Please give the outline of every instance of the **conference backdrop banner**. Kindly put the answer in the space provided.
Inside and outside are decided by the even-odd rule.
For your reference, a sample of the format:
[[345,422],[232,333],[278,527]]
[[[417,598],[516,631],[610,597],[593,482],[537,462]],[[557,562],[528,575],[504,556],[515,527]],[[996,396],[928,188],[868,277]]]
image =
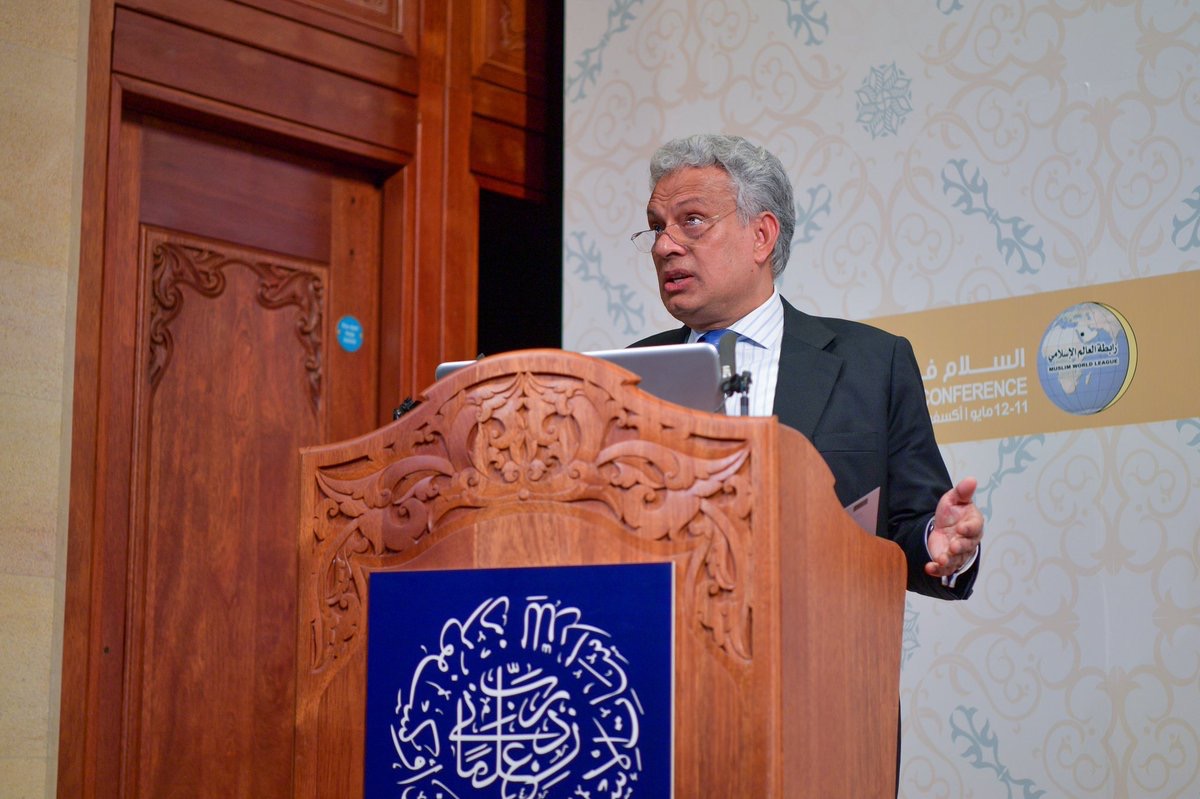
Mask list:
[[1200,523],[1200,321],[1200,9],[1188,2],[1049,0],[568,0],[565,50],[564,347],[577,350],[609,349],[678,324],[661,309],[651,258],[634,250],[628,236],[645,227],[649,158],[658,144],[694,132],[733,132],[766,146],[782,159],[796,188],[797,223],[790,264],[777,284],[788,300],[806,312],[870,321],[913,340],[932,417],[951,475],[979,477],[977,500],[987,519],[982,573],[971,601],[947,603],[910,595],[905,620],[901,797],[1187,797],[1200,795]]

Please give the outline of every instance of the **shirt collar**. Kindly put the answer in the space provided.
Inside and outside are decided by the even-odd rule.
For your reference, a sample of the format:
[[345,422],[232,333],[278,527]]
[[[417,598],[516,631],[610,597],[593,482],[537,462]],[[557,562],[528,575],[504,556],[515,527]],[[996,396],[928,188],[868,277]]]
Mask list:
[[[737,333],[741,339],[765,348],[777,347],[782,339],[783,327],[783,310],[781,297],[776,287],[770,297],[759,306],[732,324],[729,329]],[[701,334],[693,329],[689,331],[688,343],[696,342]]]

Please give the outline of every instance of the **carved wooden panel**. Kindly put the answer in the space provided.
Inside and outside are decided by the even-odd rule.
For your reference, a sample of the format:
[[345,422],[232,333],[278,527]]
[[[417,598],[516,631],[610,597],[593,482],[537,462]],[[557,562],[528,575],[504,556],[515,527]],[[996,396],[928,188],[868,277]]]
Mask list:
[[317,501],[303,536],[311,569],[322,577],[321,589],[300,612],[312,632],[310,668],[319,673],[360,643],[357,636],[364,624],[368,569],[395,566],[479,517],[522,513],[535,506],[554,503],[558,512],[576,506],[607,517],[629,537],[673,551],[688,551],[685,569],[691,580],[682,616],[692,619],[735,665],[751,658],[750,599],[741,575],[751,566],[747,543],[753,495],[746,442],[705,441],[693,431],[618,400],[613,386],[552,372],[523,371],[478,381],[457,394],[461,380],[435,384],[425,404],[377,438],[376,444],[349,462],[326,464],[315,473]]
[[170,326],[182,309],[186,287],[201,298],[219,298],[228,286],[226,272],[236,268],[248,270],[257,282],[254,296],[258,304],[268,310],[291,308],[295,311],[294,327],[301,349],[296,354],[301,357],[307,377],[308,393],[315,413],[321,412],[322,316],[324,285],[321,268],[282,257],[236,250],[227,244],[208,242],[150,229],[145,232],[143,257],[151,262],[151,305],[149,331],[149,362],[148,379],[151,386],[157,386],[171,358],[174,342]]
[[[294,512],[299,447],[320,439],[324,402],[323,357],[325,266],[179,233],[143,227],[140,271],[149,277],[141,344],[146,388],[139,393],[134,530],[131,623],[136,633],[131,641],[130,744],[125,751],[140,795],[168,795],[198,784],[224,795],[275,795],[290,784],[294,653],[287,621],[294,613],[295,554],[286,531]],[[213,771],[211,764],[225,760],[230,767]]]
[[474,46],[473,75],[498,85],[537,97],[544,97],[546,89],[546,37],[547,13],[546,4],[537,0],[479,0],[473,4]]

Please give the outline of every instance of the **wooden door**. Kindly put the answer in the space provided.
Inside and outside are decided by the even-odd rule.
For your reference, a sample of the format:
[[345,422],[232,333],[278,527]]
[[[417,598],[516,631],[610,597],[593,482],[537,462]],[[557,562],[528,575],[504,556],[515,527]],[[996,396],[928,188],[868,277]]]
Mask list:
[[415,198],[419,189],[415,59],[404,36],[340,23],[332,31],[230,2],[192,4],[155,0],[155,11],[111,5],[94,10],[93,62],[111,59],[111,68],[91,70],[77,352],[74,444],[59,777],[60,796],[283,796],[291,792],[293,766],[298,475],[300,447],[360,435],[385,421],[419,368],[410,357],[420,331],[442,326],[437,317],[415,308]]
[[138,189],[137,218],[121,215],[115,235],[131,252],[130,268],[113,276],[136,321],[129,365],[115,346],[111,374],[133,373],[133,391],[128,616],[125,770],[140,796],[182,795],[276,796],[291,780],[295,609],[298,448],[317,442],[343,439],[376,427],[380,192],[365,176],[233,140],[136,116],[121,124],[125,172]]
[[95,761],[96,791],[142,796],[270,796],[288,792],[292,768],[298,449],[366,432],[377,425],[381,263],[382,192],[367,174],[132,112],[120,121],[112,168],[107,249],[111,267],[104,275],[99,404],[106,410],[98,443],[104,511],[98,518],[105,579],[95,599],[104,629],[93,728],[100,757]]
[[[353,437],[382,425],[402,398],[427,386],[437,362],[475,354],[475,267],[479,184],[472,171],[471,0],[93,0],[90,31],[59,769],[59,796],[289,796],[293,786],[299,448]],[[499,180],[514,195],[538,191],[523,170]],[[507,140],[524,130],[516,119]]]

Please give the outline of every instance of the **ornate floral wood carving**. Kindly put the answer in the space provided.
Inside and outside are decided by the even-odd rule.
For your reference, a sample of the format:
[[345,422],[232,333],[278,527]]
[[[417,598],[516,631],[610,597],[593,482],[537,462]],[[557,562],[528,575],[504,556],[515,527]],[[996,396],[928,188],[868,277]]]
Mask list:
[[715,441],[697,436],[676,418],[668,422],[619,403],[610,387],[563,374],[520,371],[480,380],[454,393],[439,392],[391,428],[388,444],[372,437],[365,453],[308,471],[302,479],[315,482],[316,495],[305,531],[311,573],[305,578],[317,584],[312,606],[301,609],[312,630],[311,668],[315,674],[349,652],[364,621],[367,569],[401,561],[438,540],[443,529],[484,508],[491,515],[523,511],[538,503],[569,503],[609,515],[631,536],[688,552],[688,612],[734,662],[748,662],[751,654],[750,601],[741,575],[751,567],[748,543],[753,494],[749,477],[750,451],[745,441]]
[[183,286],[189,287],[203,297],[214,298],[222,295],[226,286],[225,270],[231,266],[243,267],[253,272],[258,280],[256,299],[264,308],[275,310],[294,306],[297,310],[296,333],[304,352],[304,365],[308,378],[310,397],[315,410],[320,410],[322,363],[321,327],[324,285],[320,275],[301,265],[283,263],[281,259],[268,261],[258,255],[229,252],[228,248],[212,242],[190,239],[156,230],[146,230],[143,253],[149,252],[151,259],[151,302],[149,332],[149,381],[152,388],[157,386],[170,362],[174,345],[170,325],[183,307]]

